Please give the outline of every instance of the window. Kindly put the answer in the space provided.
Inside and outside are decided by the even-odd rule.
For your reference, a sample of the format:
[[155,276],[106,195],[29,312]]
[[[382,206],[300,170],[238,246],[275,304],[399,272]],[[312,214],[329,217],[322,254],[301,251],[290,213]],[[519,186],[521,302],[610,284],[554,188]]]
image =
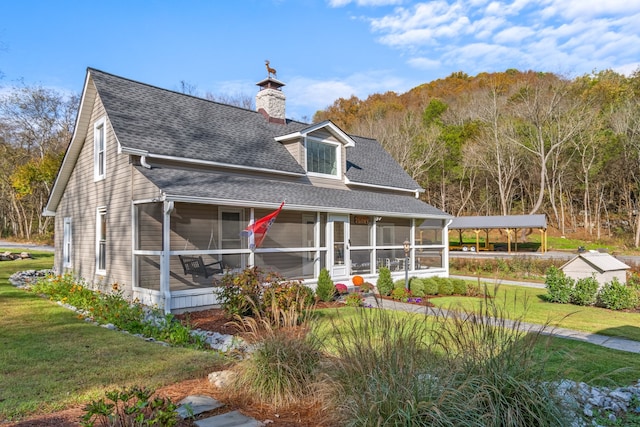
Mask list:
[[106,149],[105,126],[105,119],[103,118],[95,122],[94,127],[94,180],[97,181],[105,178],[106,164]]
[[306,152],[307,170],[308,172],[326,175],[338,176],[340,171],[339,164],[339,151],[340,145],[326,142],[309,138],[306,139]]
[[63,223],[63,250],[62,248],[63,267],[70,267],[72,264],[71,258],[72,242],[72,221],[70,217],[65,217]]
[[105,207],[99,207],[97,212],[96,235],[96,274],[106,275],[106,255],[107,233],[107,211]]

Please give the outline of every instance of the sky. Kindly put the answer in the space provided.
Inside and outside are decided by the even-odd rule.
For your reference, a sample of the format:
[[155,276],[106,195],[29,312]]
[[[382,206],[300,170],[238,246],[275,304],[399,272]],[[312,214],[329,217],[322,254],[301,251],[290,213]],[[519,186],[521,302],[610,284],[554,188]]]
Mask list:
[[21,84],[46,86],[67,93],[81,93],[88,67],[178,92],[183,81],[199,95],[254,96],[257,91],[256,83],[267,77],[265,59],[277,70],[277,79],[287,84],[283,89],[287,99],[286,117],[309,122],[315,112],[331,105],[336,99],[355,96],[365,100],[370,94],[392,91],[401,94],[414,87],[461,71],[470,75],[511,69],[545,71],[572,77],[609,69],[629,75],[640,68],[640,0],[432,0],[111,0],[100,2],[61,0],[4,1],[0,9],[0,92]]

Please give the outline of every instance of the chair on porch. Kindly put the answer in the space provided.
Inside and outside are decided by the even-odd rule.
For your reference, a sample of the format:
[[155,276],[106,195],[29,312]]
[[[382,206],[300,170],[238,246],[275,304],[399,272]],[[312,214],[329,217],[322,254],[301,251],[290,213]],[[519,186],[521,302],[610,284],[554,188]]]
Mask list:
[[179,256],[185,275],[203,276],[207,278],[216,274],[220,274],[224,272],[224,270],[222,261],[218,260],[208,264],[205,264],[201,256],[187,256],[179,255]]

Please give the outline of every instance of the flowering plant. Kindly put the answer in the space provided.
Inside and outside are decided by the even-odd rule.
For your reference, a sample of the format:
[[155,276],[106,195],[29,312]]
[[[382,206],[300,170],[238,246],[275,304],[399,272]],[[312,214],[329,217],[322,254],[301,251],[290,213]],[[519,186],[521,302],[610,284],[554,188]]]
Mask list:
[[335,285],[336,292],[341,295],[344,294],[348,293],[348,289],[346,285],[342,283],[339,283]]

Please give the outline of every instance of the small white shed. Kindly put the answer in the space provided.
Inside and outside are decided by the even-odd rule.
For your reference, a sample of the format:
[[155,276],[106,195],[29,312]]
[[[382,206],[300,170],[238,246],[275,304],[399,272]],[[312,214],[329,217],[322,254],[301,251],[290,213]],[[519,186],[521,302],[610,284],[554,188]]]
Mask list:
[[612,281],[614,277],[622,284],[626,283],[627,270],[631,267],[616,258],[606,253],[602,253],[595,251],[589,251],[578,255],[560,267],[566,276],[576,280],[594,276],[598,282],[600,286]]

